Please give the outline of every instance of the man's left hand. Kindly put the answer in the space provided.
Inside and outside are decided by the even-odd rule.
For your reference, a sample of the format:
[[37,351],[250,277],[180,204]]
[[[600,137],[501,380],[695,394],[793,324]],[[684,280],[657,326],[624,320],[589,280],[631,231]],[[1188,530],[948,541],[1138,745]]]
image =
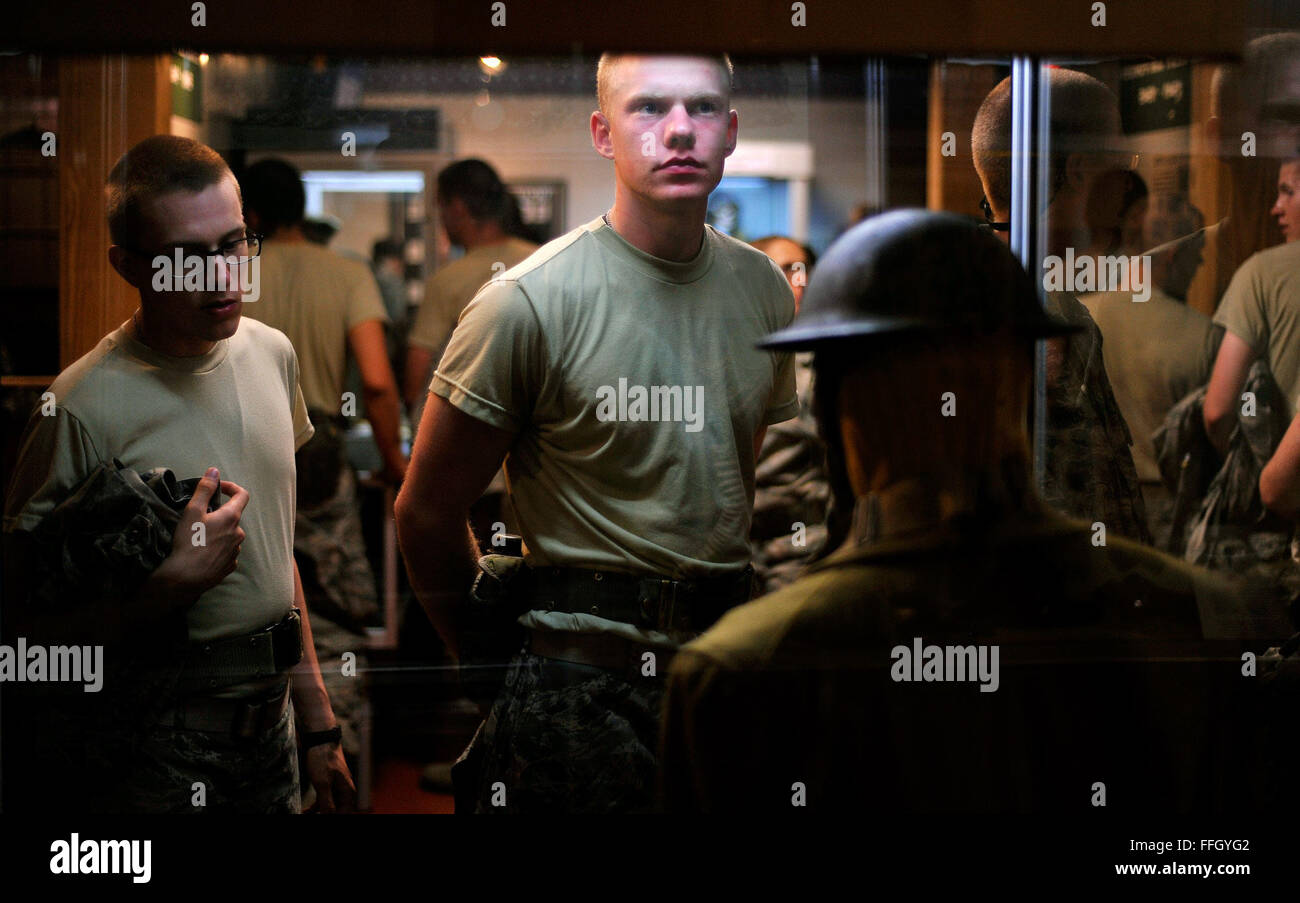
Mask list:
[[307,752],[307,776],[316,793],[314,811],[324,814],[351,812],[355,806],[356,790],[341,748],[341,744],[329,743],[311,747]]

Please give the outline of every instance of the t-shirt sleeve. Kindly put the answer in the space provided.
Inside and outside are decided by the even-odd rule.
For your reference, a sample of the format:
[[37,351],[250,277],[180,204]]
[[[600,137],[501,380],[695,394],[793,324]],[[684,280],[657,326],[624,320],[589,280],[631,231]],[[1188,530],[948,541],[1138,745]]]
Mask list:
[[1213,320],[1245,342],[1255,353],[1262,353],[1268,348],[1268,321],[1265,310],[1266,298],[1258,255],[1245,262],[1233,276]]
[[487,283],[473,299],[462,315],[432,379],[430,389],[465,413],[500,429],[517,432],[529,422],[546,370],[544,340],[536,312],[525,291],[514,280]]
[[80,421],[60,405],[47,415],[38,407],[30,420],[22,442],[6,497],[3,528],[5,532],[30,531],[80,484],[100,462],[100,456],[90,436]]
[[775,354],[776,366],[776,377],[765,416],[765,423],[771,425],[789,420],[799,415],[799,405],[796,392],[795,373],[795,358],[793,353],[780,352]]
[[293,420],[295,451],[300,449],[314,436],[314,427],[310,421],[306,404],[300,385],[295,382],[294,389]]
[[[775,375],[772,392],[768,399],[763,422],[768,425],[796,418],[800,412],[795,379],[795,355],[791,352],[773,352]],[[795,316],[793,293],[778,267],[772,262],[771,267],[776,281],[773,291],[777,293],[779,317],[776,329],[786,328]]]
[[292,416],[292,425],[294,436],[295,452],[314,436],[314,427],[311,423],[300,383],[300,368],[296,353],[286,338],[284,342],[286,391],[290,401]]
[[389,317],[383,303],[376,279],[363,264],[357,263],[348,296],[347,321],[347,328],[350,329],[361,323],[376,319],[389,323]]

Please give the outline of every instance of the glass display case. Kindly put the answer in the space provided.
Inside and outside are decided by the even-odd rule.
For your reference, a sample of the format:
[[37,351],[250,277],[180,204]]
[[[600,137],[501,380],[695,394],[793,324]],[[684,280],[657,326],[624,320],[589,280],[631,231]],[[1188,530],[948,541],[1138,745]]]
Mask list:
[[[1037,344],[1028,430],[1035,487],[1050,506],[1096,529],[1224,573],[1255,573],[1294,597],[1293,519],[1269,513],[1256,485],[1235,510],[1236,489],[1215,484],[1228,500],[1212,510],[1204,505],[1213,475],[1177,431],[1190,396],[1205,406],[1207,441],[1225,455],[1239,406],[1268,415],[1255,448],[1260,468],[1275,454],[1300,404],[1300,314],[1272,300],[1300,278],[1300,261],[1277,251],[1300,239],[1300,23],[1284,3],[1091,5],[1055,11],[1017,0],[970,4],[934,1],[868,12],[851,4],[722,4],[712,13],[685,9],[676,23],[648,22],[640,33],[610,10],[576,12],[553,4],[487,4],[472,13],[443,6],[399,27],[386,17],[351,6],[327,22],[300,3],[270,3],[260,29],[179,25],[163,3],[147,0],[133,30],[86,3],[74,34],[34,12],[23,12],[26,34],[0,62],[0,482],[10,484],[24,426],[55,378],[131,316],[139,301],[110,262],[103,185],[115,161],[136,142],[157,133],[190,137],[216,150],[238,178],[271,160],[300,172],[306,214],[318,243],[355,264],[387,307],[386,361],[404,403],[402,445],[409,454],[426,383],[465,305],[427,347],[412,337],[445,275],[466,257],[461,221],[439,190],[439,176],[461,160],[485,161],[496,174],[515,213],[515,239],[542,246],[608,214],[615,202],[615,163],[593,149],[597,61],[605,49],[732,53],[738,140],[706,208],[710,227],[741,242],[783,237],[811,253],[799,273],[801,290],[822,256],[854,226],[888,211],[915,208],[959,214],[1007,243],[1033,280],[1040,305],[1077,328],[1075,338]],[[459,694],[448,654],[415,601],[397,545],[392,492],[374,482],[360,509],[378,608],[353,627],[371,653],[371,706],[363,715],[365,792],[372,807],[373,745],[452,760],[473,734],[481,714]],[[363,480],[386,469],[362,405],[351,410],[350,446]],[[490,552],[494,534],[524,532],[507,506],[476,513],[478,540]],[[344,396],[367,397],[367,380],[352,372]]]

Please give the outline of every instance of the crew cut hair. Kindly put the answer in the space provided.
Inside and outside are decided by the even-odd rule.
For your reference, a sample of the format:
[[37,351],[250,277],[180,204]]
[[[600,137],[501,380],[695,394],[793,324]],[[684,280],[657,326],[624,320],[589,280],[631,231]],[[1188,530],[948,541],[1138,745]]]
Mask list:
[[105,190],[108,223],[112,240],[117,246],[130,246],[137,238],[141,230],[141,209],[144,201],[168,193],[180,190],[197,193],[233,175],[225,160],[212,148],[189,138],[171,135],[156,135],[143,140],[122,155],[109,174]]
[[[1064,181],[1067,158],[1072,154],[1114,149],[1120,132],[1119,108],[1115,96],[1107,86],[1091,76],[1076,70],[1055,67],[1047,70],[1050,95],[1049,132],[1049,199]],[[972,128],[973,161],[977,170],[988,180],[989,201],[1002,208],[1009,207],[1011,195],[1011,169],[1012,109],[1011,80],[1008,76],[998,84],[981,103]]]
[[[602,54],[598,62],[596,75],[598,108],[603,113],[608,114],[608,107],[611,73],[620,58],[627,56],[634,56],[639,54],[606,52]],[[729,99],[734,92],[734,67],[728,54],[717,55],[701,54],[699,56],[713,60],[726,72],[727,94]],[[675,54],[679,56],[692,56],[692,54]]]

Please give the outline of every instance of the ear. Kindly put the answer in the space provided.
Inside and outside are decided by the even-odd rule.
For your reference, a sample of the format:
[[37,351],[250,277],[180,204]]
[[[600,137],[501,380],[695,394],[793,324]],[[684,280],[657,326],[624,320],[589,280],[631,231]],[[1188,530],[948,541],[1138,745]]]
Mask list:
[[246,208],[244,212],[245,225],[251,231],[260,234],[262,233],[262,222],[260,217],[256,211],[251,209]]
[[614,160],[613,144],[610,125],[605,115],[599,111],[595,111],[591,114],[590,123],[590,128],[593,146],[599,154],[607,159]]
[[114,245],[109,248],[108,253],[110,263],[116,272],[133,287],[138,289],[140,276],[129,253],[122,247]]
[[463,198],[457,197],[452,197],[445,206],[448,216],[446,218],[462,223],[472,219],[468,207]]
[[729,112],[729,122],[726,143],[726,151],[725,156],[730,156],[736,148],[738,136],[738,112],[734,109]]

